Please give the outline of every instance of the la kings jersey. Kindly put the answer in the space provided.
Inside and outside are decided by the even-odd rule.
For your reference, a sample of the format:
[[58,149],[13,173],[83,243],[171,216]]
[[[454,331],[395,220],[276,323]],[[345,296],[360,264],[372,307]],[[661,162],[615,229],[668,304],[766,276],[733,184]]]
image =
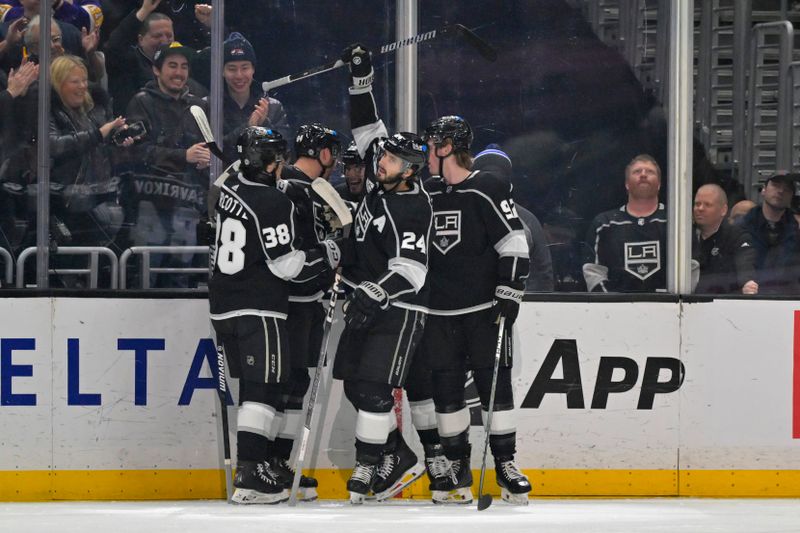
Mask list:
[[434,231],[431,238],[431,265],[429,274],[430,292],[430,314],[457,315],[491,308],[496,285],[506,285],[522,289],[529,270],[529,251],[522,224],[517,214],[511,194],[511,185],[486,171],[475,171],[459,184],[449,186],[441,177],[435,177],[425,183],[432,200],[434,212]]
[[[294,166],[284,166],[281,172],[281,189],[292,201],[295,206],[295,230],[297,239],[296,246],[306,249],[327,239],[342,236],[331,230],[324,216],[324,203],[311,187],[312,179],[300,170]],[[332,285],[333,277],[332,272],[330,276],[317,276],[306,279],[299,278],[291,280],[290,289],[290,301],[305,302],[318,301],[326,290]]]
[[219,320],[244,315],[272,316],[286,319],[288,305],[289,285],[287,280],[316,268],[322,270],[321,257],[312,265],[307,265],[305,253],[295,248],[294,206],[287,196],[274,187],[248,180],[240,173],[233,179],[229,179],[221,185],[220,195],[216,205],[216,249],[212,256],[213,272],[209,284],[209,294],[211,318]]
[[665,265],[666,247],[667,219],[665,207],[660,202],[655,212],[646,217],[633,216],[628,213],[625,205],[617,209],[604,212],[595,217],[589,229],[586,241],[593,250],[593,256],[588,262],[608,267],[607,281],[598,282],[587,277],[587,287],[589,291],[600,289],[608,291],[629,292],[653,292],[666,289],[666,269]]

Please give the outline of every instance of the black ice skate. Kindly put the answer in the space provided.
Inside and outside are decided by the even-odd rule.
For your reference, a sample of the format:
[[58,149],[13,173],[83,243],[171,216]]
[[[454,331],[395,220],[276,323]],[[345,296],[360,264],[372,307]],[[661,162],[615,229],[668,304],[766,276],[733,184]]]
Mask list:
[[504,457],[495,457],[495,461],[496,481],[501,490],[502,499],[509,503],[517,505],[528,505],[528,494],[531,492],[532,488],[528,479],[518,468],[513,459],[513,455]]
[[425,463],[428,478],[430,482],[430,491],[449,491],[454,488],[453,479],[451,471],[450,461],[445,457],[442,444],[434,444],[430,445],[424,445]]
[[357,461],[350,478],[347,483],[347,489],[350,493],[350,502],[353,504],[362,504],[372,487],[376,473],[377,465],[368,463],[363,463]]
[[[281,482],[287,490],[291,491],[291,489],[295,473],[287,459],[273,458],[269,460],[271,468],[277,475],[279,482]],[[312,501],[316,500],[318,496],[317,491],[318,483],[315,478],[301,474],[299,485],[298,496],[298,501]]]
[[279,481],[276,474],[272,469],[268,462],[238,461],[234,484],[235,490],[232,497],[233,503],[246,504],[276,504],[288,500],[290,494]]
[[450,461],[450,486],[449,490],[432,490],[432,499],[433,503],[442,504],[467,504],[472,503],[473,499],[471,488],[473,482],[472,473],[470,467],[470,452],[458,459]]
[[394,452],[384,454],[377,468],[372,490],[374,497],[377,501],[382,501],[394,496],[419,478],[425,472],[425,468],[417,462],[417,457],[402,439]]

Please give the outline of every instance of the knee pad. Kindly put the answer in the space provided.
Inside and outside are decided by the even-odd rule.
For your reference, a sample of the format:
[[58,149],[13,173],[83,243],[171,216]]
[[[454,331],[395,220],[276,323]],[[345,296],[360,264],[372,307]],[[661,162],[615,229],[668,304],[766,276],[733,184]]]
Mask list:
[[[511,380],[511,369],[507,367],[499,367],[495,395],[495,404],[494,411],[503,411],[512,410],[514,406],[513,395],[513,390]],[[491,393],[493,373],[493,369],[489,368],[473,369],[473,376],[480,398],[483,409],[487,411]]]
[[309,388],[310,382],[310,378],[307,369],[301,368],[296,368],[291,370],[290,380],[284,386],[284,393],[286,409],[302,409],[304,397]]
[[355,384],[354,391],[355,401],[354,403],[359,411],[363,410],[375,413],[387,413],[391,411],[394,404],[393,389],[392,385],[385,383],[380,383],[360,381]]
[[464,389],[466,378],[465,372],[458,370],[449,370],[445,371],[435,371],[433,374],[433,397],[436,407],[437,412],[443,413],[456,411],[466,406],[465,400]]
[[282,411],[284,406],[283,393],[283,385],[275,383],[264,383],[240,379],[240,393],[239,395],[240,405],[246,402],[254,402],[267,405],[271,407],[276,411]]
[[409,402],[418,402],[429,399],[433,397],[432,373],[428,370],[413,373],[413,369],[409,375],[404,386]]

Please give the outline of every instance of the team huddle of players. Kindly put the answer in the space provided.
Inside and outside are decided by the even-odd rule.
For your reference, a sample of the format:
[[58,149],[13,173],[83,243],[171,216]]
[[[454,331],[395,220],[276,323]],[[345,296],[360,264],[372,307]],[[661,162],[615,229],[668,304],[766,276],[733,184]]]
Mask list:
[[[337,271],[347,294],[344,309],[345,327],[335,351],[333,376],[343,381],[345,395],[357,411],[355,429],[355,464],[347,486],[352,503],[387,499],[427,472],[434,503],[471,503],[470,416],[464,397],[465,374],[471,369],[486,418],[494,379],[496,384],[489,439],[498,483],[507,502],[525,504],[532,486],[514,462],[516,436],[511,379],[512,354],[511,327],[517,316],[529,267],[528,244],[511,195],[511,184],[487,172],[472,171],[472,132],[465,119],[449,115],[433,121],[421,136],[403,131],[390,136],[378,115],[372,93],[374,74],[368,50],[353,44],[341,56],[351,69],[350,105],[351,127],[355,146],[348,149],[348,160],[365,164],[365,189],[353,206],[352,231],[346,234],[311,185],[314,179],[327,179],[340,156],[339,134],[318,124],[302,126],[295,140],[296,162],[289,166],[284,160],[288,145],[278,132],[255,127],[248,128],[236,143],[239,159],[216,183],[220,190],[215,210],[216,238],[209,292],[212,322],[232,375],[240,381],[234,502],[243,503],[276,503],[287,500],[294,475],[289,458],[300,426],[303,400],[310,383],[308,368],[315,366],[320,353],[324,315],[322,303]],[[413,422],[425,452],[421,464],[398,430],[393,410],[395,388],[405,388]],[[301,475],[299,499],[315,499],[317,480]],[[434,177],[423,185],[418,176],[426,164]],[[496,374],[494,364],[498,343],[501,356]]]

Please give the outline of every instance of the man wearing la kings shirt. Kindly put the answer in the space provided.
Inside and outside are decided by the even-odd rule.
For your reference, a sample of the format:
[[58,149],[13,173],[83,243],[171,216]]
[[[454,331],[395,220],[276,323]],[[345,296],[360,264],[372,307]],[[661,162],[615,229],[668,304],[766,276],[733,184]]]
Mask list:
[[287,146],[279,133],[259,127],[247,127],[237,142],[240,163],[238,173],[222,181],[216,207],[216,236],[212,274],[209,284],[210,314],[220,348],[224,351],[232,377],[240,379],[239,410],[237,420],[237,470],[233,500],[238,503],[276,503],[288,499],[288,492],[279,472],[273,442],[279,421],[276,414],[284,408],[284,385],[289,379],[291,366],[286,325],[290,279],[307,279],[331,272],[323,247],[303,251],[297,248],[295,229],[295,209],[288,197],[276,188]]
[[350,65],[353,85],[350,89],[350,107],[352,131],[359,152],[367,163],[368,192],[357,206],[351,237],[342,243],[342,280],[352,291],[346,302],[345,325],[336,353],[334,377],[344,380],[344,392],[357,411],[356,430],[356,464],[347,485],[353,503],[361,503],[371,490],[379,500],[386,498],[397,481],[408,472],[411,478],[421,475],[423,470],[397,430],[393,407],[393,388],[403,386],[410,371],[414,351],[424,327],[426,294],[423,290],[428,266],[428,246],[432,215],[430,200],[415,176],[426,163],[424,142],[414,133],[397,133],[389,137],[382,121],[378,118],[371,90],[374,75],[368,51],[358,44],[346,48],[341,59]]
[[594,253],[582,267],[588,292],[653,292],[666,290],[666,245],[667,217],[664,205],[659,203],[658,196],[661,183],[661,169],[653,157],[646,154],[640,154],[633,158],[625,170],[625,185],[628,196],[628,202],[620,208],[604,212],[595,217],[587,233],[586,242]]
[[[325,292],[332,285],[333,275],[332,271],[329,276],[317,276],[310,279],[299,277],[290,280],[288,315],[286,323],[291,360],[291,374],[284,391],[286,400],[285,411],[278,416],[282,419],[279,424],[274,448],[275,456],[274,467],[289,488],[295,474],[288,465],[294,440],[302,422],[303,401],[310,384],[308,368],[316,366],[321,347],[325,311],[321,302]],[[295,208],[295,231],[304,249],[315,246],[325,240],[329,233],[323,215],[323,202],[310,186],[314,179],[327,179],[336,164],[340,148],[340,142],[338,133],[317,123],[300,126],[295,137],[294,149],[298,159],[294,164],[283,167],[281,173],[281,188],[292,201]],[[317,479],[301,475],[299,500],[312,500],[316,498]]]
[[500,316],[505,317],[506,330],[502,335],[502,356],[498,373],[490,442],[495,461],[497,478],[505,501],[526,505],[530,484],[514,463],[516,437],[511,379],[511,327],[517,316],[529,268],[529,251],[523,227],[515,209],[511,184],[489,172],[473,171],[470,151],[473,135],[468,123],[459,116],[444,116],[432,122],[423,133],[429,148],[428,164],[433,178],[425,184],[433,203],[435,231],[431,238],[430,298],[428,322],[416,357],[423,357],[433,372],[433,392],[438,428],[445,454],[451,463],[454,492],[432,491],[434,501],[464,503],[472,502],[469,435],[470,415],[464,399],[464,377],[467,369],[472,369],[485,417],[488,412]]

